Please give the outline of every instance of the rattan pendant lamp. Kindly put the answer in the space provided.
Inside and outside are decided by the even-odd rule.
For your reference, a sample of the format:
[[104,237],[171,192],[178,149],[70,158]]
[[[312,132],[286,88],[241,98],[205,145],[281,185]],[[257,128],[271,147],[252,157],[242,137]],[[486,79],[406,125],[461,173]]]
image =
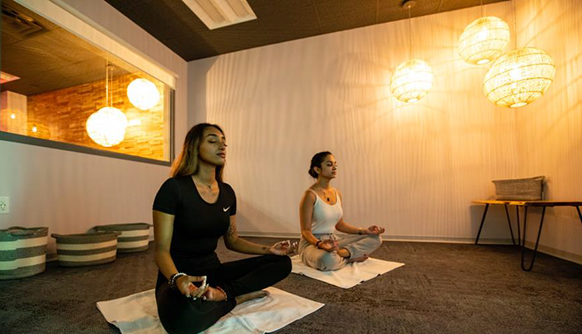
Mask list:
[[502,55],[504,49],[510,41],[510,33],[508,24],[499,18],[494,16],[484,16],[483,4],[481,0],[481,17],[468,25],[464,30],[459,39],[459,53],[464,60],[468,63],[476,65],[480,65],[489,63],[495,60]]
[[[391,79],[390,88],[392,93],[395,98],[403,102],[410,103],[415,103],[427,95],[432,85],[433,75],[431,67],[423,60],[419,59],[411,59],[400,64],[393,73]],[[412,58],[412,37],[411,14],[411,9],[416,5],[416,1],[412,0],[408,0],[403,2],[402,7],[408,10],[409,16],[409,37],[410,35],[409,56]]]
[[[553,80],[555,73],[555,67],[552,58],[544,51],[538,48],[532,47],[524,47],[517,50],[517,42],[515,42],[515,50],[508,52],[496,60],[485,76],[483,82],[483,87],[485,95],[498,106],[513,108],[526,106],[539,98],[546,92]],[[513,2],[514,27],[517,27],[516,20],[515,0]],[[534,22],[534,37],[535,35],[535,20]]]
[[112,77],[113,67],[106,63],[106,98],[105,100],[106,106],[100,109],[89,117],[86,122],[86,129],[89,136],[94,142],[104,147],[111,147],[116,145],[124,140],[126,129],[128,122],[125,114],[118,109],[112,106],[112,92],[110,89],[110,78]]
[[140,78],[134,80],[128,85],[127,90],[127,95],[130,101],[133,105],[139,109],[144,110],[148,110],[157,105],[160,100],[160,94],[155,84],[149,80]]

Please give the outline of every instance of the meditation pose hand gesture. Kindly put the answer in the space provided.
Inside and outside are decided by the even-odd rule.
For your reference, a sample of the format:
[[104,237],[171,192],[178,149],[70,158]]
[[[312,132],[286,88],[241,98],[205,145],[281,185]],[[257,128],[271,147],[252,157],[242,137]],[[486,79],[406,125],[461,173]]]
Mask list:
[[315,242],[320,244],[317,245],[318,248],[328,252],[337,252],[339,249],[339,243],[335,240],[331,239],[327,239],[325,240],[321,240],[321,242]]
[[364,234],[375,235],[380,235],[385,232],[385,229],[381,227],[375,226],[377,225],[373,225],[364,230]]
[[[180,277],[174,277],[174,284],[177,289],[185,296],[191,298],[198,298],[202,297],[209,287],[206,283],[206,276],[189,276],[185,274],[183,275],[175,275]],[[193,283],[202,283],[198,287]]]
[[297,243],[296,242],[292,243],[288,240],[284,241],[283,241],[275,243],[274,245],[269,248],[269,252],[272,254],[277,255],[289,255],[295,252],[297,247]]
[[[305,191],[300,206],[301,239],[299,245],[299,253],[303,262],[309,266],[323,271],[342,269],[347,263],[364,261],[368,259],[368,255],[379,247],[382,242],[380,235],[385,232],[384,228],[374,225],[365,229],[352,226],[344,221],[342,205],[343,199],[341,193],[330,185],[331,180],[335,179],[337,172],[337,163],[334,156],[329,152],[320,152],[312,158],[308,173],[317,181]],[[336,230],[349,235],[344,237],[339,237],[335,235]]]

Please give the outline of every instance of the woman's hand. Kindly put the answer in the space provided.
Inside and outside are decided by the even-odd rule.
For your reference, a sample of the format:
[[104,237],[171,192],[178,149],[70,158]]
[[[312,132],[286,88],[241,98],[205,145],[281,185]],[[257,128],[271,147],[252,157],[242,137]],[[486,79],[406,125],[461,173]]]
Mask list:
[[318,248],[319,248],[328,252],[332,252],[340,250],[339,249],[339,243],[335,240],[329,239],[325,239],[327,240],[323,240],[318,244]]
[[364,234],[379,235],[385,232],[385,230],[383,227],[375,226],[377,225],[373,225],[364,230]]
[[[176,281],[176,286],[182,294],[189,298],[198,299],[196,298],[201,298],[206,301],[222,301],[227,299],[226,293],[222,290],[217,288],[210,287],[206,282],[206,276],[181,276]],[[202,285],[200,287],[196,287],[192,282],[202,282]]]
[[222,301],[227,299],[226,293],[222,290],[215,288],[209,286],[203,296],[203,300],[210,301]]
[[[209,287],[206,283],[206,276],[181,276],[176,279],[175,285],[178,290],[185,296],[189,298],[198,298],[202,296],[206,292]],[[193,283],[195,282],[202,282],[202,285],[200,287],[196,287]]]
[[295,252],[297,247],[297,243],[295,242],[292,243],[288,240],[284,241],[281,241],[276,243],[268,249],[271,254],[283,256],[283,255],[287,255],[291,254]]

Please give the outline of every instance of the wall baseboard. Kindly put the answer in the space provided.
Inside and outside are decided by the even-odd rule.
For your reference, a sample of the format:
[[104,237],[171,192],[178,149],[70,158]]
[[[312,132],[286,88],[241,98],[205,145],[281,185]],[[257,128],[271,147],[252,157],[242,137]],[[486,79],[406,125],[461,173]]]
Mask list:
[[[545,246],[540,244],[538,247],[538,252],[539,252],[559,258],[565,260],[576,263],[582,265],[582,255],[564,251],[551,247]],[[526,241],[526,247],[533,250],[535,243]]]
[[[447,243],[470,244],[474,244],[474,238],[456,237],[418,237],[402,236],[382,235],[383,241],[406,242],[428,242]],[[572,262],[582,265],[582,255],[568,252],[539,244],[538,251],[539,252]],[[301,234],[297,233],[243,232],[239,232],[238,235],[245,237],[259,237],[280,238],[299,239]],[[479,242],[480,245],[512,245],[511,239],[481,238]],[[46,261],[48,262],[57,260],[57,253],[48,253]],[[526,241],[526,248],[533,250],[535,243]],[[151,242],[150,240],[150,247],[152,247]]]
[[[469,244],[475,243],[473,238],[457,237],[427,237],[386,235],[382,235],[383,240],[388,241],[424,242],[456,243]],[[244,237],[259,237],[282,238],[291,238],[296,239],[300,238],[300,233],[288,233],[266,232],[249,232],[239,231],[238,234]],[[504,244],[511,245],[511,239],[490,239],[480,238],[480,244]],[[340,236],[342,233],[338,233]]]
[[[388,241],[419,242],[455,243],[464,244],[474,244],[475,240],[474,238],[461,237],[428,237],[408,236],[382,235],[383,241]],[[542,253],[582,265],[582,255],[569,252],[542,245],[538,245],[538,252]],[[301,237],[299,233],[258,232],[244,232],[240,231],[238,235],[245,237],[260,237],[283,238],[297,239]],[[479,243],[481,245],[512,245],[511,239],[489,238],[480,238]],[[525,245],[529,249],[533,250],[535,243],[526,241]]]
[[238,235],[240,236],[247,237],[256,237],[277,238],[286,238],[299,239],[301,234],[297,233],[289,233],[267,232],[244,232],[238,231]]

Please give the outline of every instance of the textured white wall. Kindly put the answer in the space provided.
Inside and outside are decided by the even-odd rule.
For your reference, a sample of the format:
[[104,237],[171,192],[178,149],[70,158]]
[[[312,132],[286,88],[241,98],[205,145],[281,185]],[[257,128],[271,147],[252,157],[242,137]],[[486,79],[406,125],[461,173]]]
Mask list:
[[[471,66],[461,60],[457,51],[457,41],[465,26],[480,16],[479,7],[412,19],[413,56],[426,60],[433,68],[435,79],[429,95],[415,105],[405,105],[392,98],[389,91],[389,78],[396,66],[409,58],[409,21],[394,22],[243,51],[189,63],[190,120],[197,116],[224,126],[229,144],[226,177],[237,193],[239,229],[242,233],[280,235],[299,234],[298,205],[303,191],[312,182],[306,173],[311,155],[322,150],[331,150],[341,166],[335,185],[344,193],[345,220],[357,225],[380,224],[387,228],[386,236],[395,239],[446,240],[471,241],[476,234],[483,206],[471,206],[471,200],[489,198],[495,192],[490,180],[546,174],[552,181],[552,198],[582,198],[582,192],[575,182],[580,182],[580,91],[580,9],[571,1],[546,2],[517,1],[518,20],[536,4],[541,10],[535,12],[542,24],[538,33],[548,35],[541,47],[547,49],[561,67],[547,96],[530,106],[515,110],[497,107],[483,96],[481,84],[488,67]],[[565,252],[582,255],[582,245],[576,242],[582,235],[582,226],[567,209],[556,209],[567,218],[559,221],[565,228],[549,223],[541,244]],[[488,239],[508,239],[508,230],[502,208],[491,208],[482,237]],[[514,38],[512,3],[485,5],[485,15],[495,15],[509,23]],[[538,169],[531,152],[540,146],[542,150]],[[557,138],[542,144],[549,131]],[[565,47],[563,38],[577,47]],[[558,121],[567,132],[555,127]],[[555,99],[564,100],[555,108]],[[551,114],[547,113],[548,105],[553,105]]]
[[[522,0],[517,2],[517,22],[520,33],[517,43],[520,47],[528,46],[541,48],[551,55],[555,63],[556,69],[555,79],[547,92],[542,98],[530,105],[515,112],[521,174],[526,176],[543,175],[547,176],[548,188],[547,199],[564,200],[582,200],[582,3],[577,0],[550,1],[546,0]],[[577,261],[582,264],[582,224],[575,209],[571,207],[547,209],[540,244],[552,248],[557,255],[565,252],[577,254]],[[539,225],[541,210],[537,208],[528,219],[528,240],[535,241]]]
[[[154,165],[9,142],[0,141],[0,196],[10,196],[10,213],[0,215],[0,229],[15,225],[31,227],[36,226],[49,226],[49,233],[83,233],[93,226],[102,224],[145,221],[151,223],[151,207],[155,193],[163,181],[168,177],[169,167]],[[122,40],[179,76],[177,81],[175,118],[176,128],[176,142],[181,143],[185,135],[187,119],[187,63],[104,1],[66,0],[70,5]],[[54,239],[49,238],[50,251],[54,251]]]

